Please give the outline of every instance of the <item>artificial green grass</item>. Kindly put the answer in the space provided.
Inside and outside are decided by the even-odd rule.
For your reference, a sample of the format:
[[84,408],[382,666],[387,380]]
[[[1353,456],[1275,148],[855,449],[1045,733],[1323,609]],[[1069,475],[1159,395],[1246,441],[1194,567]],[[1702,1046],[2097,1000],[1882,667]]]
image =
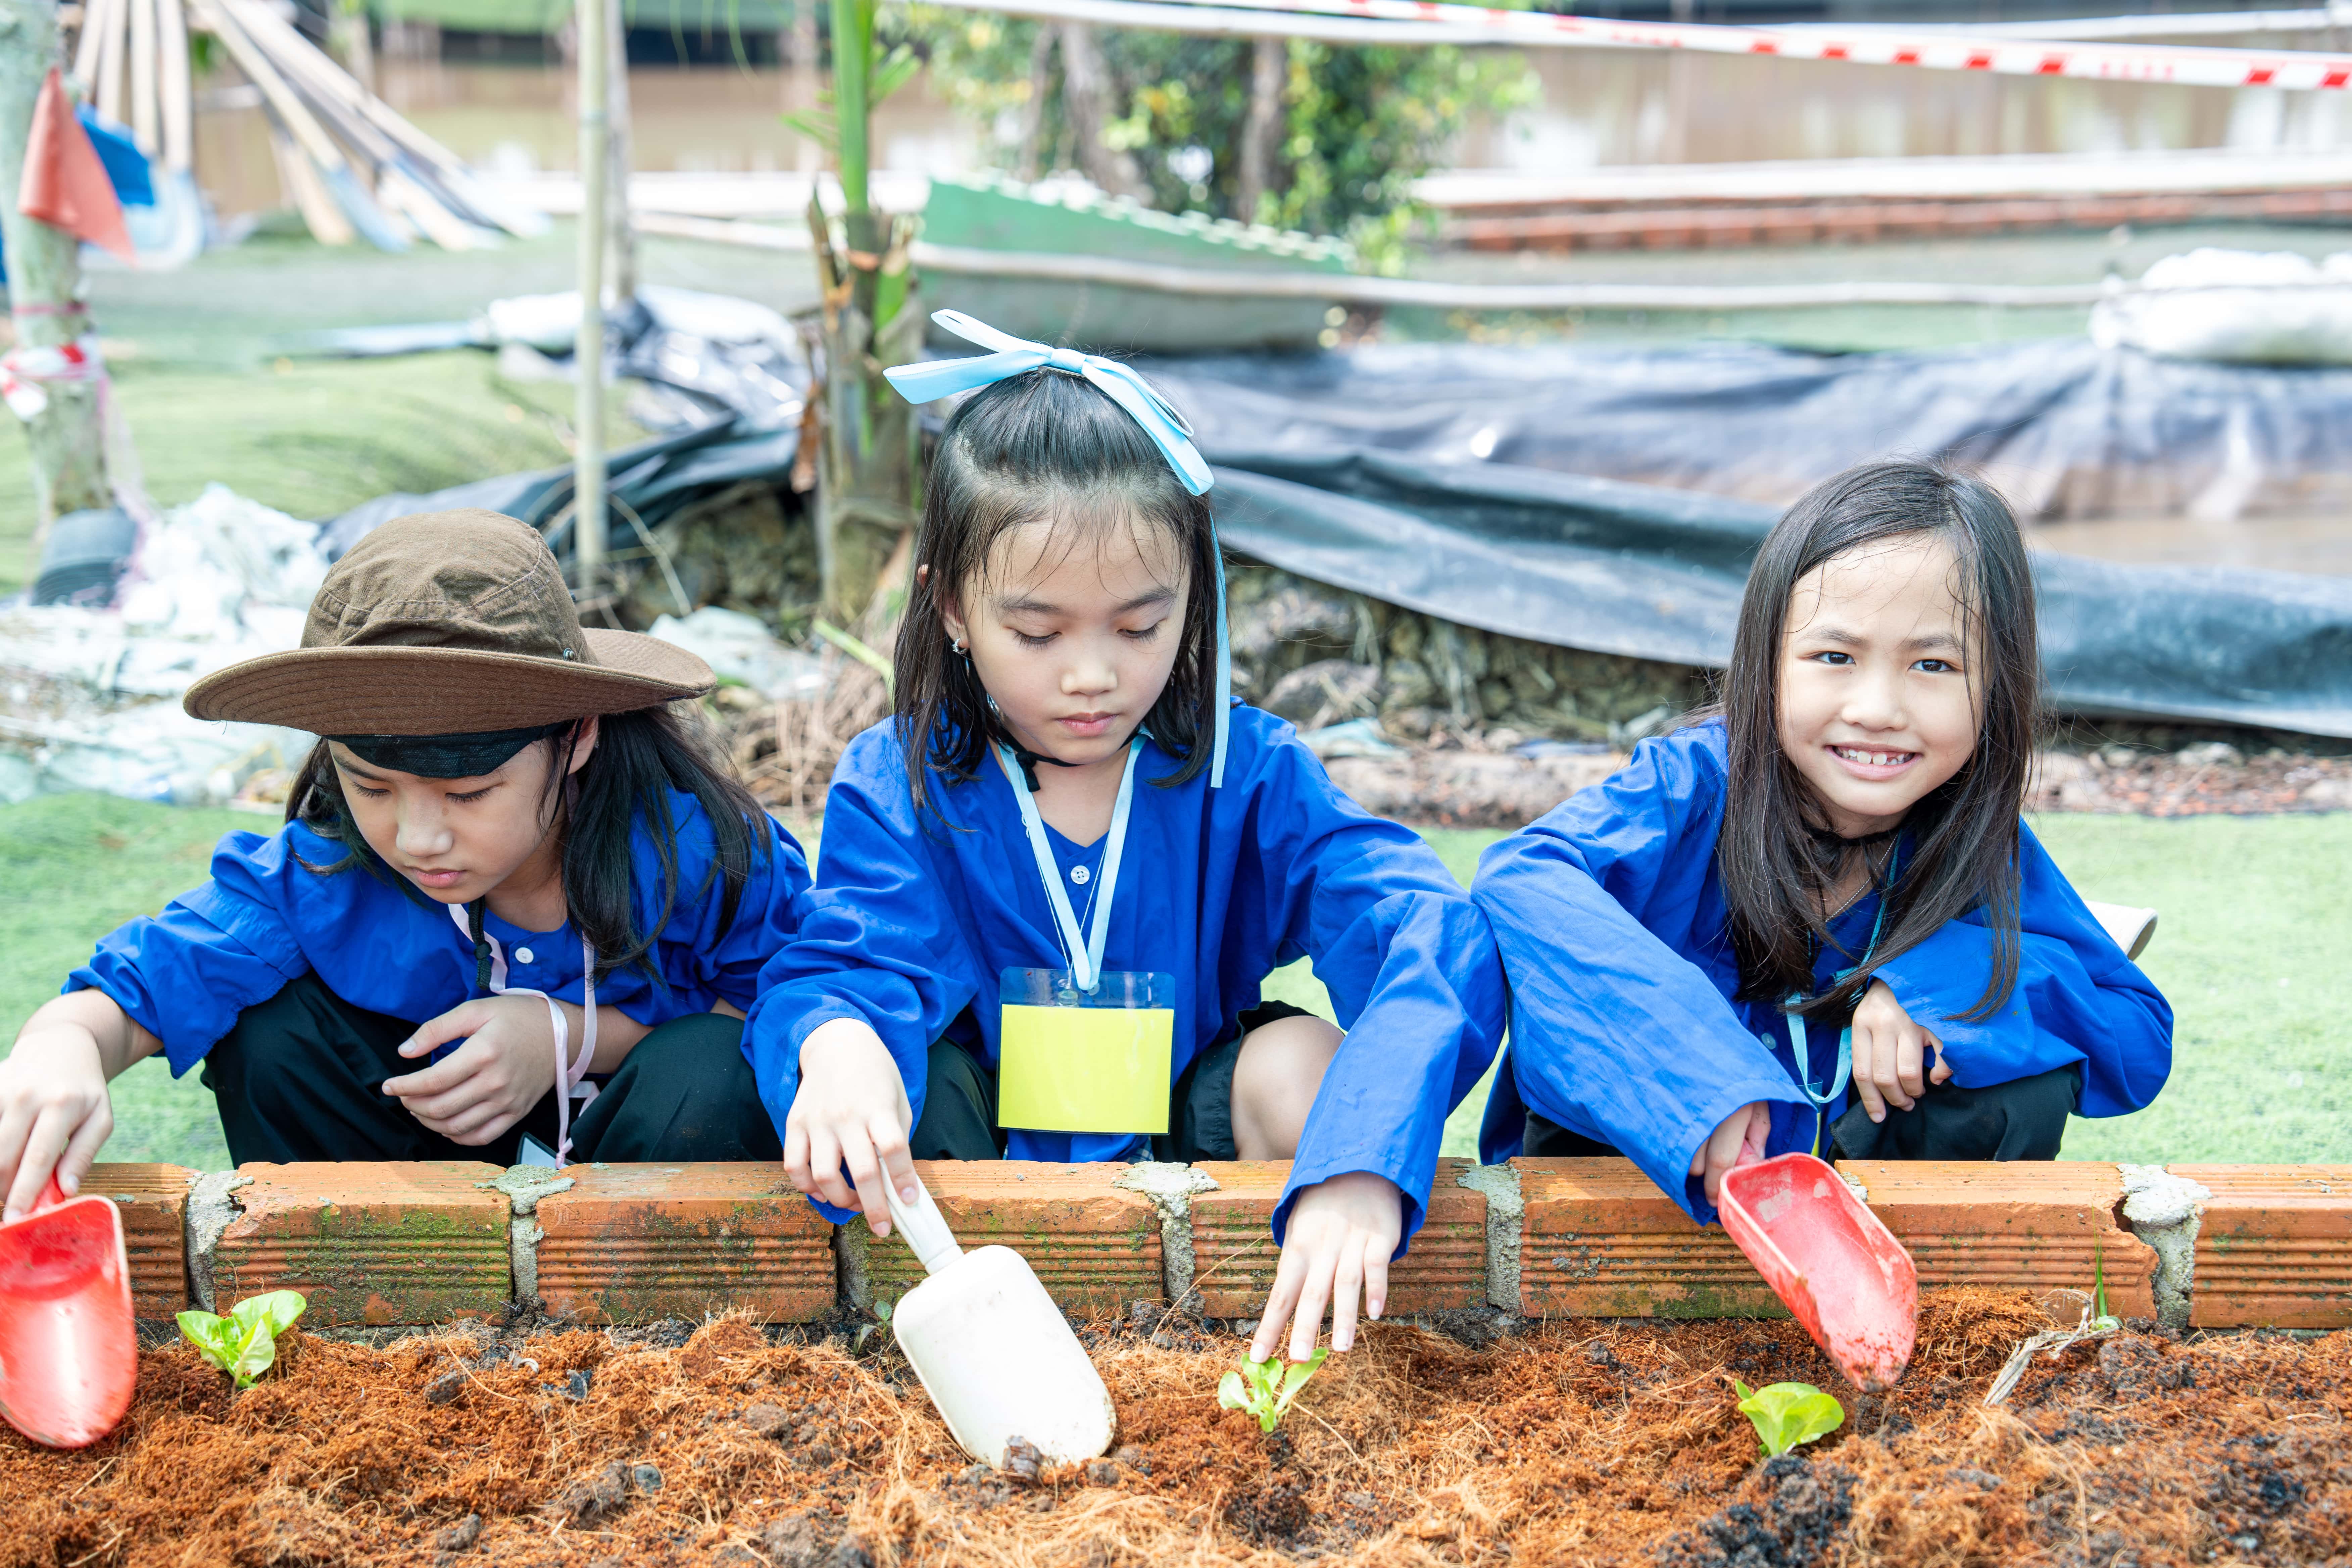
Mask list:
[[[492,353],[475,348],[369,361],[303,358],[306,336],[337,327],[471,320],[494,298],[572,288],[573,254],[569,223],[545,236],[479,252],[446,253],[427,246],[400,256],[269,236],[205,255],[177,272],[93,271],[85,279],[148,494],[162,506],[186,503],[212,481],[300,519],[327,519],[380,493],[417,492],[565,463],[574,392],[569,383],[504,381]],[[806,259],[696,242],[646,240],[639,259],[646,280],[733,294],[789,310],[814,303],[814,270]],[[0,595],[28,581],[36,510],[28,451],[20,434],[0,433]],[[620,416],[626,391],[616,387],[608,401],[607,444],[619,447],[645,434]]]
[[[2178,1010],[2177,1053],[2171,1082],[2154,1106],[2131,1117],[2074,1122],[2063,1151],[2068,1158],[2140,1162],[2352,1162],[2352,1045],[2340,1020],[2352,1013],[2352,972],[2341,956],[2352,942],[2352,919],[2335,880],[2352,856],[2352,815],[2175,820],[2053,815],[2034,828],[2078,888],[2091,899],[2158,908],[2162,921],[2143,965]],[[64,795],[0,809],[0,1037],[8,1038],[106,931],[202,879],[212,843],[226,829],[268,830],[268,817],[217,811],[186,811],[94,795]],[[158,1062],[143,1062],[115,1085],[116,1131],[106,1159],[163,1159],[210,1169],[227,1163],[209,1095],[192,1075],[174,1083]],[[1467,880],[1491,832],[1432,829],[1427,836],[1456,876]],[[1270,976],[1265,994],[1329,1016],[1323,989],[1304,963]],[[1483,1084],[1449,1120],[1445,1152],[1474,1154]]]
[[[97,939],[128,919],[158,910],[169,898],[205,880],[212,847],[221,834],[235,829],[269,831],[270,818],[247,813],[178,809],[97,795],[44,796],[0,810],[0,1029],[11,1045],[26,1016],[58,991],[68,972],[89,957]],[[230,1164],[211,1096],[194,1073],[174,1083],[160,1058],[138,1063],[112,1086],[116,1129],[101,1157],[110,1161],[169,1161],[208,1170]]]

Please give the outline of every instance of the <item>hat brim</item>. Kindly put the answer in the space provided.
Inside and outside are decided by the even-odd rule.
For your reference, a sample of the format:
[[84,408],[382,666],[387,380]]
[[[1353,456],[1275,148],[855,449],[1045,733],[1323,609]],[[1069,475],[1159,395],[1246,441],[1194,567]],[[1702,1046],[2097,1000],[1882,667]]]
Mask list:
[[299,649],[258,657],[210,674],[191,686],[183,699],[185,710],[197,719],[271,724],[322,734],[440,735],[512,729],[638,710],[708,693],[716,681],[706,661],[683,648],[641,634],[591,628],[583,630],[592,661],[565,661],[519,654],[432,647],[399,646]]

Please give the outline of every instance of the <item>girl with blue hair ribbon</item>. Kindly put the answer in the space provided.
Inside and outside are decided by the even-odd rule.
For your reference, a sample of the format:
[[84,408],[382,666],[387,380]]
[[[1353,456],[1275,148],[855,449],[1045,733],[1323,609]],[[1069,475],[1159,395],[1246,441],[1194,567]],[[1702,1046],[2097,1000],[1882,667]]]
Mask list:
[[[1010,338],[953,311],[934,320],[992,353],[888,372],[911,402],[971,392],[940,437],[915,553],[919,566],[896,653],[895,716],[851,742],[830,786],[819,870],[793,941],[766,965],[745,1038],[793,1182],[837,1221],[861,1208],[877,1235],[888,1233],[885,1180],[913,1202],[911,1159],[1293,1160],[1272,1224],[1283,1257],[1251,1353],[1309,1355],[1328,1306],[1335,1350],[1351,1345],[1359,1309],[1384,1310],[1387,1269],[1422,1223],[1446,1114],[1481,1078],[1498,1044],[1503,1009],[1500,969],[1484,920],[1434,854],[1413,832],[1366,814],[1338,790],[1287,722],[1231,700],[1222,562],[1208,500],[1211,474],[1178,414],[1133,371],[1115,362]],[[1346,1030],[1260,995],[1266,973],[1309,955]]]

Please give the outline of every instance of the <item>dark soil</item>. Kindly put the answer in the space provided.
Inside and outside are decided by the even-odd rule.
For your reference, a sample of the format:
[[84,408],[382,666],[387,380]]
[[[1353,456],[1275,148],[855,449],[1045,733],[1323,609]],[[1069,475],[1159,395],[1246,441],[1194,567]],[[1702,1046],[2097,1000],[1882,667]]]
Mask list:
[[[277,1372],[242,1396],[181,1346],[148,1353],[134,1409],[120,1433],[93,1450],[56,1455],[0,1436],[0,1564],[431,1564],[848,1568],[904,1563],[1097,1568],[1184,1563],[1591,1563],[1660,1568],[1957,1568],[2340,1563],[2352,1557],[2352,1336],[2242,1335],[2176,1342],[2145,1331],[2084,1342],[2035,1363],[2007,1406],[1980,1404],[2012,1345],[2046,1321],[2022,1294],[1956,1290],[1929,1297],[1912,1372],[1889,1396],[1856,1394],[1789,1322],[1552,1322],[1479,1349],[1422,1329],[1383,1324],[1318,1375],[1277,1434],[1214,1405],[1214,1382],[1243,1348],[1235,1336],[1148,1312],[1090,1324],[1086,1333],[1119,1407],[1118,1447],[1087,1466],[993,1473],[957,1451],[882,1332],[857,1356],[842,1342],[792,1344],[733,1319],[676,1334],[558,1331],[526,1340],[474,1330],[374,1347],[294,1333]],[[1806,1450],[1764,1463],[1727,1384],[1812,1381],[1846,1402],[1848,1426]]]

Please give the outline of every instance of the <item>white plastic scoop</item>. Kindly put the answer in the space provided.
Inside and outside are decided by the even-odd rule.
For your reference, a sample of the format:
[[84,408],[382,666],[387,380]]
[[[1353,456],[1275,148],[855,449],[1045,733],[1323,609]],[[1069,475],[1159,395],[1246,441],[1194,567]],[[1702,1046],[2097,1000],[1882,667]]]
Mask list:
[[1076,1336],[1025,1259],[1010,1248],[996,1245],[962,1252],[919,1178],[917,1205],[905,1206],[895,1189],[887,1193],[891,1219],[930,1276],[898,1300],[890,1320],[898,1342],[956,1439],[968,1455],[1003,1469],[1011,1439],[1025,1439],[1049,1463],[1077,1463],[1102,1454],[1112,1440],[1116,1421],[1108,1392]]

